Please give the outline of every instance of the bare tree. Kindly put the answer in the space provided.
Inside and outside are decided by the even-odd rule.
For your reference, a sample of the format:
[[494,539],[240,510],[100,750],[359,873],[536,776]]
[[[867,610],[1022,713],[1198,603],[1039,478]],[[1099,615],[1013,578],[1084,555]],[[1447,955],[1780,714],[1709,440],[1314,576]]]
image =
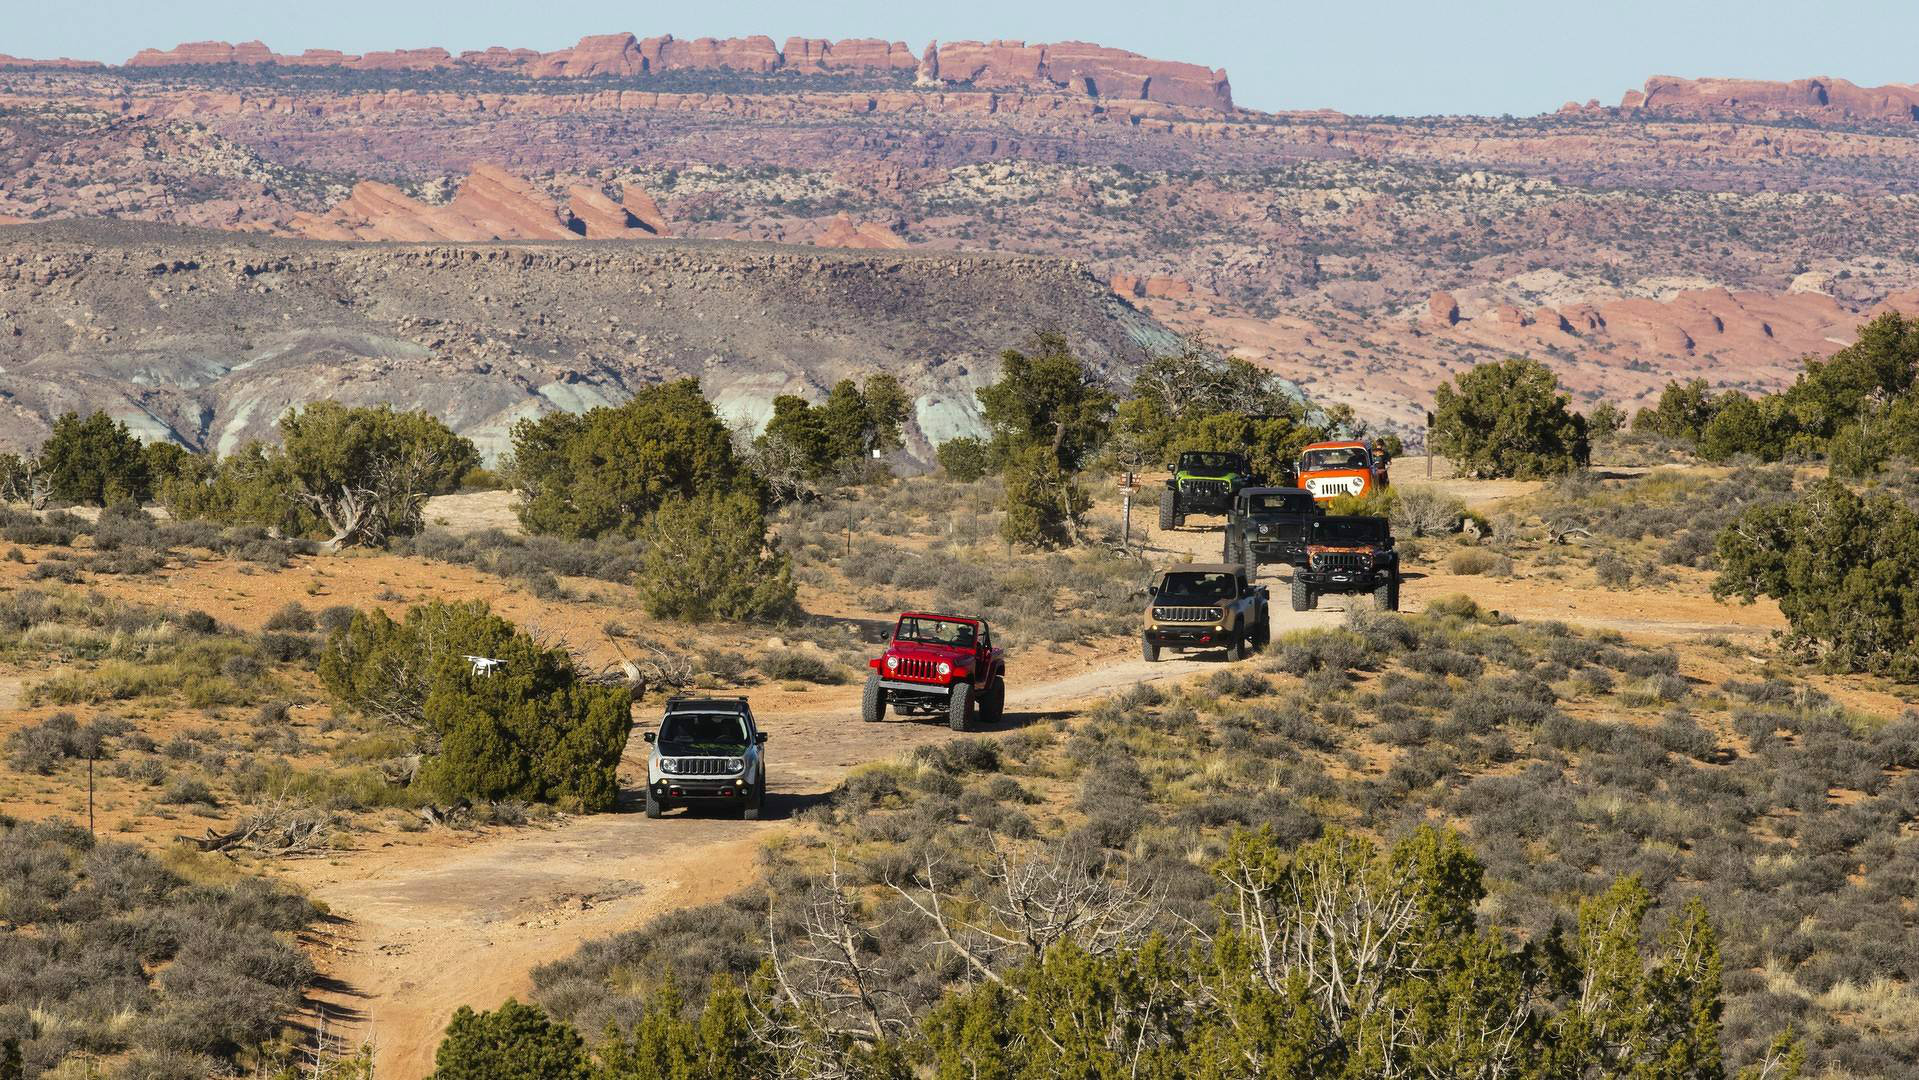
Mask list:
[[1089,954],[1102,955],[1140,944],[1153,928],[1163,897],[1157,888],[1138,889],[1125,879],[1115,879],[1107,862],[1094,866],[1078,855],[1061,859],[1047,853],[1015,862],[995,844],[986,874],[992,890],[984,899],[990,919],[971,921],[952,915],[952,895],[941,887],[938,865],[929,854],[920,871],[906,881],[889,879],[885,884],[933,926],[936,944],[951,950],[982,978],[1003,983],[1002,970],[1039,957],[1059,942],[1070,941]]
[[853,1080],[859,1075],[857,1051],[910,1033],[912,1017],[910,1008],[895,989],[902,977],[896,961],[878,950],[872,929],[862,922],[841,880],[837,855],[833,856],[827,876],[808,893],[798,913],[798,933],[783,945],[773,909],[768,911],[767,942],[774,1003],[770,1006],[756,1001],[755,1034],[786,1063],[785,1074],[815,1080]]

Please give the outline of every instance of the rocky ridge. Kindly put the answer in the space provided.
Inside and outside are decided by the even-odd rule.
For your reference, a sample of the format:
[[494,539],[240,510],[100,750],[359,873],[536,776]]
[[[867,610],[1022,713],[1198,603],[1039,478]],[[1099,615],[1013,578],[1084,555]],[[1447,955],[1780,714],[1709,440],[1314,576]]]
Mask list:
[[296,54],[276,53],[259,40],[235,44],[219,41],[185,43],[166,50],[144,49],[126,62],[128,68],[237,65],[270,65],[295,68],[335,67],[365,71],[426,71],[467,66],[537,78],[629,78],[676,70],[727,70],[758,73],[914,72],[922,85],[960,84],[1050,92],[1063,91],[1097,99],[1154,101],[1173,105],[1233,112],[1230,83],[1225,71],[1188,63],[1157,60],[1124,50],[1076,41],[1049,44],[1007,40],[930,43],[918,57],[905,43],[873,39],[832,40],[791,37],[780,47],[768,36],[680,39],[670,35],[640,38],[631,33],[588,35],[570,48],[545,53],[497,46],[454,54],[438,47],[351,54],[315,48]]
[[1123,382],[1149,355],[1176,346],[1176,339],[1071,261],[1039,256],[871,251],[687,241],[364,245],[244,236],[127,223],[72,222],[7,227],[0,238],[0,440],[11,449],[36,446],[59,413],[104,409],[145,438],[229,453],[249,439],[268,437],[285,408],[324,398],[427,409],[496,455],[519,418],[622,401],[639,385],[692,374],[730,417],[762,421],[779,393],[820,397],[838,380],[884,369],[898,375],[914,399],[909,450],[923,458],[938,441],[982,430],[973,391],[996,376],[998,352],[1042,329],[1060,329],[1105,376]]
[[1844,79],[1817,77],[1784,82],[1725,78],[1686,78],[1658,76],[1648,79],[1643,89],[1627,91],[1620,104],[1621,111],[1703,116],[1724,115],[1773,118],[1797,117],[1886,121],[1905,123],[1919,122],[1919,84],[1896,84],[1864,88]]

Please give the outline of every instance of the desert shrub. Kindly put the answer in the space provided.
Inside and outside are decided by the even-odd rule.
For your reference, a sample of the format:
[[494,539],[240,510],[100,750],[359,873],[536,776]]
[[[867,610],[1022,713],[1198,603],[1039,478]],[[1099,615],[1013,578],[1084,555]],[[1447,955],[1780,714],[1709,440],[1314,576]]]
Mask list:
[[1585,465],[1587,454],[1585,420],[1568,409],[1569,399],[1558,392],[1557,380],[1548,367],[1535,361],[1515,358],[1499,362],[1478,364],[1435,390],[1434,448],[1452,460],[1462,474],[1479,477],[1516,476],[1524,479],[1565,473]]
[[1919,515],[1886,495],[1863,499],[1835,479],[1816,484],[1795,502],[1750,508],[1718,537],[1717,554],[1721,572],[1713,585],[1715,596],[1737,596],[1748,602],[1763,594],[1777,599],[1798,647],[1838,667],[1919,679],[1919,608],[1909,583],[1919,578]]
[[1092,501],[1076,474],[1059,465],[1045,446],[1032,446],[1011,454],[1005,461],[1001,535],[1008,543],[1040,549],[1053,549],[1075,544]]
[[303,633],[311,632],[316,629],[316,621],[312,613],[302,605],[295,601],[283,606],[270,616],[264,625],[264,630]]
[[1377,663],[1379,652],[1365,636],[1346,630],[1306,630],[1287,633],[1274,643],[1268,665],[1271,670],[1302,676],[1319,670],[1346,671],[1369,668]]
[[55,420],[50,434],[40,451],[40,466],[50,480],[50,494],[57,499],[103,505],[146,499],[149,489],[148,464],[139,442],[123,424],[98,411],[84,418],[69,412]]
[[1461,500],[1436,488],[1416,487],[1394,487],[1395,496],[1388,515],[1396,532],[1418,537],[1441,535],[1457,531],[1466,509]]
[[[338,703],[374,721],[405,731],[426,758],[416,783],[441,796],[494,800],[513,798],[592,810],[610,807],[617,796],[616,770],[631,724],[625,688],[588,685],[564,650],[544,647],[479,602],[452,604],[436,602],[413,607],[399,624],[377,610],[363,613],[327,640],[318,663],[321,678]],[[476,668],[469,655],[497,661],[488,671]]]
[[590,1070],[583,1038],[568,1025],[549,1019],[542,1010],[510,999],[497,1010],[477,1013],[464,1005],[455,1013],[435,1056],[434,1080],[588,1080]]
[[799,681],[825,685],[836,685],[846,681],[845,671],[824,657],[799,649],[768,649],[756,662],[756,667],[770,679]]
[[1513,563],[1509,557],[1481,548],[1465,548],[1452,553],[1447,560],[1448,572],[1459,575],[1487,575],[1503,577],[1510,577],[1513,572]]
[[986,443],[977,437],[961,436],[942,443],[936,448],[936,456],[942,468],[951,479],[963,483],[972,483],[988,473],[990,460]]
[[102,721],[79,725],[72,713],[60,712],[39,723],[27,725],[8,736],[5,747],[11,766],[16,770],[44,775],[51,774],[67,759],[98,759],[106,756],[105,738],[125,732],[124,722]]
[[519,422],[512,430],[512,460],[506,471],[523,494],[519,515],[528,532],[588,539],[608,534],[635,535],[643,531],[643,522],[672,499],[717,498],[748,491],[753,483],[736,458],[729,433],[693,378],[640,388],[623,406],[595,408],[582,415],[559,412]]
[[[0,820],[0,861],[9,883],[3,902],[10,925],[0,937],[0,1002],[33,1001],[37,1021],[21,1034],[25,1058],[50,1071],[73,1053],[120,1054],[136,1044],[145,1048],[135,1061],[196,1065],[193,1077],[234,1072],[234,1057],[274,1039],[314,973],[303,953],[283,936],[303,928],[316,913],[303,899],[257,879],[243,878],[231,885],[191,885],[134,847],[95,841],[82,829],[58,823],[27,825]],[[6,1009],[0,1005],[0,1033],[12,1035]]]
[[636,587],[652,614],[700,621],[712,618],[739,619],[779,619],[789,616],[797,605],[789,558],[778,551],[776,540],[769,535],[759,506],[749,495],[707,495],[672,500],[647,517],[640,530],[646,549],[641,561]]

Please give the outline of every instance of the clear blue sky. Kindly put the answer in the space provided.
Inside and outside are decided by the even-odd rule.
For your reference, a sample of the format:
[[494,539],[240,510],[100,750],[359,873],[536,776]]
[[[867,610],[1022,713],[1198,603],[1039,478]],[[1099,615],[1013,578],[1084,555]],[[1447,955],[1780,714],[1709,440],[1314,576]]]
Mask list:
[[184,40],[257,38],[281,51],[324,46],[348,51],[440,45],[455,51],[498,44],[553,50],[589,33],[623,31],[681,36],[886,37],[920,47],[929,39],[1080,39],[1229,69],[1238,102],[1258,109],[1329,108],[1365,114],[1536,113],[1595,97],[1608,104],[1652,74],[1790,78],[1827,74],[1865,84],[1919,81],[1919,0],[1854,0],[1829,14],[1825,4],[1771,0],[1391,0],[1301,3],[1294,0],[1135,3],[1128,0],[976,0],[965,2],[712,0],[691,6],[600,2],[593,0],[414,2],[403,0],[0,0],[0,52],[29,56],[68,55],[119,63],[143,46],[167,47]]

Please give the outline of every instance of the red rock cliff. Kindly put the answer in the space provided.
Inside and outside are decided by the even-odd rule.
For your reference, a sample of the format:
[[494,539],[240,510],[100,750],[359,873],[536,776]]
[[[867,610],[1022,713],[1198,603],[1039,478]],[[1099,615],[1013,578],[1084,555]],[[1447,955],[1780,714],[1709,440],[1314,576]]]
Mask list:
[[497,46],[453,55],[440,48],[402,49],[354,55],[332,50],[309,50],[297,55],[275,54],[262,43],[193,42],[167,50],[144,50],[126,62],[129,67],[218,64],[272,64],[309,67],[333,65],[366,70],[431,70],[463,64],[543,78],[629,77],[673,69],[802,72],[917,71],[920,85],[968,84],[984,88],[1064,92],[1101,99],[1153,101],[1178,106],[1229,111],[1233,108],[1227,73],[1198,65],[1156,60],[1123,50],[1077,41],[1034,45],[1019,41],[960,41],[928,46],[919,57],[903,42],[868,39],[829,40],[793,37],[781,49],[768,37],[678,39],[670,35],[641,39],[630,33],[590,35],[569,48],[546,53]]

